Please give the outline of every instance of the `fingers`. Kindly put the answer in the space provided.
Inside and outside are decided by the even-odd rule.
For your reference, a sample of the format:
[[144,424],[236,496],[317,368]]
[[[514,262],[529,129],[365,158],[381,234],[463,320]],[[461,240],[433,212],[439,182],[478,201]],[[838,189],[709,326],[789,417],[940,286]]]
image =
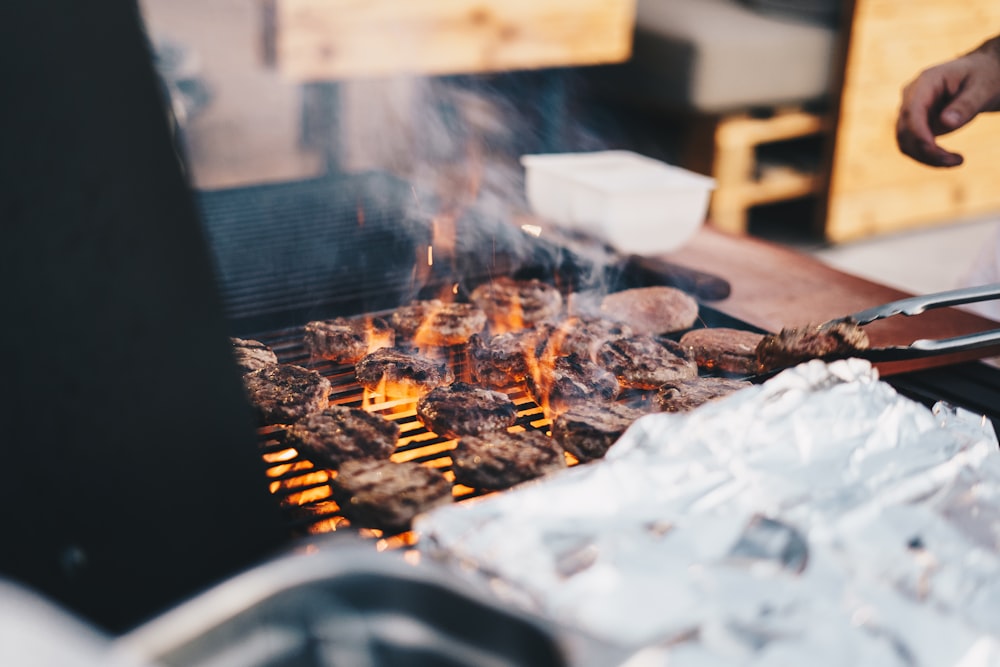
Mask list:
[[1000,92],[1000,73],[995,60],[979,54],[971,54],[966,57],[977,65],[962,82],[954,97],[944,105],[937,119],[942,130],[939,134],[954,130],[966,124],[981,112],[992,109]]
[[986,50],[985,45],[979,49],[949,62],[925,70],[912,82],[904,88],[896,126],[897,144],[904,154],[925,164],[938,167],[953,167],[963,163],[962,155],[943,149],[937,142],[936,138],[966,125],[980,112],[1000,109],[1000,58],[991,50]]
[[936,136],[947,133],[968,121],[961,116],[964,112],[963,102],[952,109],[951,105],[959,102],[952,91],[959,91],[964,72],[951,65],[935,67],[924,71],[912,82],[904,88],[896,125],[897,145],[902,153],[922,163],[937,167],[953,167],[962,164],[964,158],[959,154],[946,150],[937,143]]
[[897,144],[902,153],[921,163],[936,167],[953,167],[961,165],[964,160],[963,155],[946,150],[937,143],[927,124],[926,117],[921,121],[916,121],[905,113],[901,113],[897,122],[896,134]]
[[948,151],[933,141],[922,141],[910,139],[899,139],[897,143],[902,153],[915,160],[924,164],[935,167],[954,167],[962,165],[965,159],[961,154]]

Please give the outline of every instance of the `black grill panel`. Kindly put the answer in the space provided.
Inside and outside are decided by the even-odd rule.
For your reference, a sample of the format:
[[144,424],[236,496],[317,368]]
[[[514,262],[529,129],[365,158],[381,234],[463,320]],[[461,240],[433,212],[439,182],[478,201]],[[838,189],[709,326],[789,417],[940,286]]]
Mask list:
[[1000,369],[983,362],[967,362],[961,364],[929,369],[887,377],[886,381],[903,395],[929,406],[937,402],[944,402],[956,407],[960,407],[976,414],[982,414],[992,422],[994,430],[1000,432]]
[[217,280],[226,312],[235,333],[292,326],[308,320],[394,307],[412,294],[419,253],[432,241],[428,223],[410,215],[412,194],[407,184],[382,173],[371,173],[298,182],[202,192],[197,198],[215,264]]

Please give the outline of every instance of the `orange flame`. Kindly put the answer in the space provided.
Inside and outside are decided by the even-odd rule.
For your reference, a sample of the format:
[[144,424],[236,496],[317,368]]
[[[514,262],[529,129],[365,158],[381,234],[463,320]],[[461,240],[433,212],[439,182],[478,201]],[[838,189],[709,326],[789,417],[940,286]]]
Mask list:
[[411,384],[403,382],[391,382],[383,378],[374,389],[363,388],[362,399],[362,408],[371,412],[380,412],[387,415],[393,415],[409,411],[415,411],[416,400],[426,392]]
[[394,333],[392,329],[388,327],[376,327],[372,316],[367,316],[364,318],[365,330],[365,335],[367,346],[367,352],[370,353],[380,348],[392,347],[394,343]]

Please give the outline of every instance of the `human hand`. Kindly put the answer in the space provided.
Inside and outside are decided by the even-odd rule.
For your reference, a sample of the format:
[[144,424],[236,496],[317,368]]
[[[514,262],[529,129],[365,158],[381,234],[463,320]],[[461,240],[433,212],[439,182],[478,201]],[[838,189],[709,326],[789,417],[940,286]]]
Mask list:
[[980,112],[1000,110],[1000,40],[993,39],[969,54],[925,70],[903,89],[902,100],[897,119],[896,132],[898,146],[903,153],[922,163],[938,167],[952,167],[960,165],[964,160],[962,155],[946,150],[937,143],[935,138],[964,126]]

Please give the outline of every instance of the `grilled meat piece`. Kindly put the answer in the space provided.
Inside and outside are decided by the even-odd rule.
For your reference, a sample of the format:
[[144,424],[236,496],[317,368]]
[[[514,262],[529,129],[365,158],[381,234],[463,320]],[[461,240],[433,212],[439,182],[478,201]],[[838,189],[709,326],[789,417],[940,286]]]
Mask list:
[[660,340],[648,335],[636,335],[606,342],[597,350],[596,363],[614,373],[623,386],[640,389],[655,389],[666,383],[697,376],[698,370],[696,363],[687,357],[685,350],[678,343],[666,339]]
[[469,359],[471,375],[476,382],[489,387],[504,388],[524,381],[528,373],[528,358],[534,358],[534,350],[538,336],[538,329],[520,329],[495,335],[485,340],[479,335],[471,336],[469,343]]
[[387,459],[394,451],[401,431],[397,423],[359,408],[331,405],[324,410],[307,416],[295,422],[286,432],[285,442],[318,467],[337,469],[345,461],[363,459]]
[[232,344],[234,357],[242,373],[246,373],[254,371],[269,365],[278,363],[278,358],[271,348],[259,341],[250,339],[243,339],[234,337],[230,339]]
[[433,300],[417,301],[397,309],[390,315],[390,323],[400,339],[410,341],[418,347],[433,346],[451,346],[465,344],[472,335],[482,331],[486,324],[486,314],[477,306],[471,303],[455,302],[446,303],[433,298]]
[[427,429],[439,435],[452,438],[468,435],[478,435],[496,430],[504,430],[515,423],[517,418],[516,406],[507,394],[462,382],[456,382],[450,385],[435,388],[418,400],[416,409],[418,418]]
[[477,305],[485,312],[492,327],[497,333],[527,327],[532,327],[544,320],[556,317],[561,313],[563,305],[562,296],[556,287],[536,279],[526,280],[516,280],[509,277],[503,277],[477,286],[470,295],[470,300]]
[[538,403],[560,412],[581,401],[610,401],[617,397],[621,388],[615,375],[592,361],[575,354],[554,358],[550,357],[538,360],[528,377],[528,388]]
[[710,377],[699,377],[666,384],[659,389],[655,400],[661,411],[668,412],[682,412],[691,410],[705,403],[730,394],[752,385],[749,381],[728,378]]
[[335,319],[308,322],[305,326],[304,338],[305,348],[313,359],[323,358],[340,364],[353,364],[370,352],[376,349],[393,345],[393,332],[386,321],[378,317],[348,318],[340,317]]
[[635,333],[658,334],[681,331],[689,328],[696,322],[698,315],[698,305],[694,298],[682,291],[675,288],[663,286],[653,286],[625,290],[606,295],[601,301],[600,312],[603,317],[630,325]]
[[249,398],[256,411],[258,422],[263,425],[274,424],[287,424],[327,407],[331,386],[330,381],[315,371],[289,364],[275,364],[244,374],[244,383]]
[[764,371],[776,370],[793,366],[810,359],[828,357],[849,357],[852,353],[870,348],[870,342],[865,331],[857,325],[847,322],[841,322],[825,326],[818,325],[795,328],[784,328],[777,334],[766,334],[756,347],[756,358],[759,370]]
[[389,315],[389,322],[396,334],[397,341],[412,341],[421,325],[433,311],[441,307],[444,303],[437,299],[414,301],[408,304],[400,306]]
[[380,529],[390,535],[410,530],[413,518],[435,507],[452,502],[452,485],[440,472],[433,468],[413,462],[396,463],[382,460],[352,460],[343,463],[331,484],[333,498],[339,505],[342,513],[353,526]]
[[480,436],[463,436],[452,454],[452,467],[457,482],[476,489],[493,490],[505,489],[521,482],[540,477],[566,467],[566,460],[561,447],[553,439],[538,431],[524,431],[513,433],[505,431],[496,431]]
[[755,332],[722,327],[695,329],[684,334],[679,341],[694,359],[699,367],[707,371],[746,375],[757,372],[756,348],[764,336]]
[[621,339],[633,335],[633,330],[626,324],[602,318],[583,315],[584,316],[570,317],[548,327],[544,350],[539,351],[539,356],[566,356],[574,354],[584,358],[596,361],[598,349],[607,342]]
[[616,403],[602,404],[584,403],[573,407],[555,418],[552,425],[552,438],[581,462],[585,462],[602,458],[610,448],[633,422],[645,413],[639,410]]
[[449,384],[454,378],[446,364],[414,352],[405,352],[395,348],[381,348],[365,356],[356,364],[355,373],[360,385],[372,391],[377,391],[383,386],[387,394],[421,395],[438,386]]

